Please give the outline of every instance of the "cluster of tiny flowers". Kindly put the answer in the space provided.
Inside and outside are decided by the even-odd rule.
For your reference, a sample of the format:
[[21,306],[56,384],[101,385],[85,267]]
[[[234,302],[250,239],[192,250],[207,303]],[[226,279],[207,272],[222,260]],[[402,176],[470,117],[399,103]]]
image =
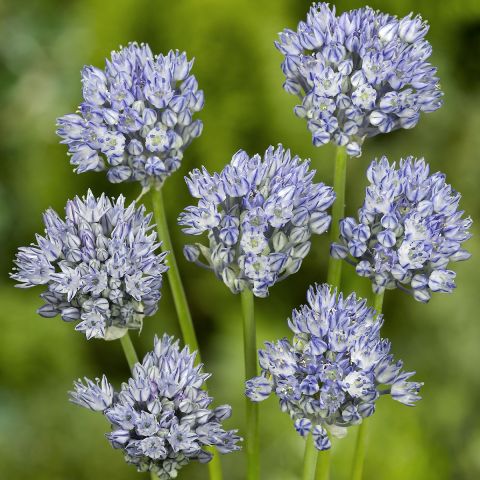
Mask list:
[[374,413],[376,400],[383,394],[389,394],[394,399],[406,405],[412,405],[419,399],[418,390],[422,384],[407,381],[414,373],[402,371],[402,361],[394,362],[388,340],[382,339],[379,332],[382,324],[380,315],[375,320],[375,311],[367,306],[365,300],[358,300],[353,293],[346,298],[331,291],[328,285],[310,287],[307,296],[308,304],[293,312],[289,325],[294,334],[292,343],[285,338],[275,343],[266,343],[266,349],[258,351],[261,375],[246,382],[246,394],[254,402],[265,400],[273,391],[279,398],[281,409],[289,414],[294,421],[295,428],[301,436],[312,434],[316,448],[321,451],[331,448],[329,434],[340,437],[346,434],[346,427],[361,423],[362,419]]
[[153,56],[148,45],[132,43],[129,46],[111,54],[111,60],[106,60],[106,67],[104,71],[92,66],[85,66],[82,72],[84,102],[80,105],[78,114],[68,114],[58,119],[58,134],[68,146],[72,163],[78,173],[106,170],[109,181],[116,183],[131,180],[139,181],[146,188],[154,185],[157,189],[171,173],[178,169],[185,149],[192,140],[201,134],[202,124],[200,120],[192,121],[192,115],[203,108],[204,100],[203,92],[199,91],[196,79],[190,72],[193,62],[187,60],[186,54],[171,51],[166,55]]
[[[335,199],[333,188],[312,181],[315,171],[309,169],[309,162],[290,155],[290,151],[280,145],[275,149],[269,146],[263,158],[258,154],[251,157],[244,151],[238,151],[220,174],[210,175],[205,169],[193,171],[186,180],[192,196],[200,199],[197,206],[189,206],[180,216],[179,223],[186,227],[183,231],[188,234],[197,235],[208,232],[209,245],[187,245],[184,250],[187,259],[214,271],[235,294],[248,287],[257,297],[265,297],[273,284],[298,271],[303,260],[310,250],[312,233],[321,234],[328,229],[331,219],[327,211]],[[199,258],[201,252],[207,263],[202,263]]]
[[340,223],[340,241],[331,245],[331,255],[336,258],[343,258],[356,266],[357,274],[370,278],[376,293],[397,287],[412,293],[415,299],[427,303],[433,291],[449,293],[455,288],[455,273],[447,269],[449,262],[468,259],[470,254],[460,246],[469,238],[470,218],[462,218],[464,213],[458,210],[461,195],[445,182],[445,175],[441,173],[429,174],[429,168],[422,158],[417,160],[411,157],[401,161],[398,170],[394,163],[390,165],[387,158],[383,157],[378,161],[372,162],[367,172],[369,182],[363,207],[359,211],[359,222],[352,218],[345,218]]
[[66,207],[66,217],[64,221],[51,208],[44,213],[45,236],[36,235],[36,244],[20,248],[15,261],[16,267],[11,276],[24,288],[45,284],[48,290],[40,295],[46,303],[37,312],[44,317],[53,317],[59,314],[65,322],[77,322],[76,330],[83,332],[88,339],[95,338],[113,339],[124,335],[128,329],[141,329],[143,318],[154,314],[161,296],[162,274],[168,269],[164,263],[165,254],[155,254],[159,244],[150,224],[151,214],[146,215],[144,206],[136,208],[134,203],[127,207],[123,196],[112,202],[103,194],[97,199],[90,190],[86,197],[68,201]]
[[363,139],[400,128],[413,128],[418,121],[421,112],[432,112],[440,107],[442,94],[439,88],[436,70],[427,60],[431,54],[431,45],[424,39],[429,27],[420,17],[407,16],[402,19],[373,10],[368,7],[346,12],[337,17],[334,9],[324,2],[312,5],[305,22],[300,22],[296,32],[287,28],[282,32],[276,46],[285,57],[282,68],[286,78],[284,85],[285,90],[300,97],[303,103],[295,107],[296,115],[307,120],[312,136],[314,145],[319,146],[332,141],[337,145],[346,146],[349,156],[360,156]]
[[209,375],[201,372],[201,366],[194,366],[195,353],[191,354],[187,346],[180,351],[177,343],[165,334],[162,339],[155,339],[154,350],[146,355],[142,363],[134,365],[132,377],[127,383],[123,383],[119,392],[115,392],[105,376],[95,382],[87,379],[75,383],[75,391],[70,393],[72,402],[91,410],[102,412],[112,426],[112,431],[106,435],[112,446],[123,451],[127,462],[135,465],[140,472],[152,471],[162,480],[175,478],[180,468],[195,459],[203,463],[211,460],[212,454],[204,450],[205,446],[215,446],[220,453],[228,453],[239,449],[237,442],[241,440],[235,430],[225,431],[221,422],[231,416],[231,406],[225,405],[210,409],[212,400],[202,386]]

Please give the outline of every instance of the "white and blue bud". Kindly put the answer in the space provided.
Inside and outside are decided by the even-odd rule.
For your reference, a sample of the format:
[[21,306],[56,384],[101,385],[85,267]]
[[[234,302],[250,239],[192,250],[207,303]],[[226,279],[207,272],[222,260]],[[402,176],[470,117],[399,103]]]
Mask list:
[[200,251],[198,247],[194,245],[185,245],[183,251],[185,257],[189,262],[193,262],[197,261],[200,255]]
[[294,426],[297,432],[303,437],[307,436],[310,432],[311,431],[312,423],[309,419],[305,418],[300,418],[294,422]]

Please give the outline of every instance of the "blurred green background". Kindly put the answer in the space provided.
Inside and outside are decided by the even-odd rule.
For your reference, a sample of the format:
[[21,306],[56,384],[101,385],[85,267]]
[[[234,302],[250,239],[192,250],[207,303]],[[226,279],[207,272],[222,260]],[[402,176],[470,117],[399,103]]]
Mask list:
[[[221,169],[239,147],[253,154],[279,141],[302,157],[312,157],[319,181],[332,182],[333,148],[314,149],[304,122],[291,113],[296,100],[282,90],[281,56],[272,45],[278,32],[304,18],[310,2],[279,0],[248,1],[244,0],[72,0],[2,1],[0,5],[0,151],[1,155],[0,204],[0,477],[5,480],[122,479],[141,477],[108,444],[103,435],[107,427],[101,416],[68,404],[67,393],[76,377],[106,374],[118,385],[129,373],[118,342],[88,341],[59,318],[48,320],[36,316],[40,290],[17,290],[8,278],[15,249],[32,241],[35,232],[42,230],[41,214],[49,205],[61,212],[67,199],[92,187],[95,193],[124,194],[131,200],[140,192],[137,185],[110,185],[101,174],[75,175],[55,133],[55,118],[75,109],[81,99],[79,70],[85,63],[101,67],[111,50],[132,40],[148,42],[156,53],[178,48],[197,58],[193,69],[207,100],[201,115],[205,132],[187,151],[180,171],[166,182],[165,195],[177,253],[187,240],[174,221],[190,200],[182,176],[202,163],[212,170]],[[453,295],[436,294],[428,305],[421,305],[400,291],[386,294],[384,335],[392,340],[394,353],[425,382],[422,401],[412,409],[382,397],[371,423],[365,479],[480,479],[480,340],[478,256],[480,248],[477,222],[468,246],[473,258],[456,266],[458,287]],[[366,182],[364,173],[371,158],[386,153],[391,160],[410,154],[427,157],[433,171],[442,170],[463,196],[463,209],[478,219],[480,166],[480,4],[477,0],[449,1],[417,0],[376,0],[369,5],[397,15],[419,12],[432,24],[428,37],[434,47],[433,62],[438,66],[446,101],[443,109],[423,117],[414,130],[396,132],[367,141],[362,158],[348,162],[347,212],[352,214],[360,206]],[[235,409],[228,426],[243,429],[243,365],[239,300],[210,274],[179,259],[207,370],[214,374],[209,387],[217,403],[231,403]],[[273,288],[269,298],[257,302],[259,344],[287,334],[286,320],[292,308],[304,302],[307,286],[326,279],[328,243],[326,236],[314,240],[313,249],[299,273]],[[281,414],[274,397],[261,404],[262,478],[280,480],[299,479],[303,445],[286,414]],[[178,333],[169,287],[165,285],[161,308],[154,318],[147,319],[141,336],[133,340],[142,355],[151,347],[154,334]],[[348,478],[356,430],[352,428],[348,436],[334,444],[332,480]],[[223,457],[226,480],[244,479],[242,452]],[[344,290],[369,295],[369,285],[346,267]],[[181,472],[180,478],[207,479],[207,467],[191,464]],[[365,5],[359,1],[335,2],[339,11]]]

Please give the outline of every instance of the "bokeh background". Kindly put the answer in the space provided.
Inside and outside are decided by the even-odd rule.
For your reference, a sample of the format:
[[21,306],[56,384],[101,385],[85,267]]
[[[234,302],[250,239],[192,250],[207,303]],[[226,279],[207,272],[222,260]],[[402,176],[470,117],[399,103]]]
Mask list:
[[[76,377],[106,374],[118,385],[129,373],[118,342],[87,341],[68,324],[36,316],[40,290],[17,290],[8,276],[16,248],[33,240],[34,233],[42,230],[41,213],[50,205],[61,212],[66,199],[92,188],[95,193],[124,194],[131,200],[139,194],[138,185],[110,185],[101,174],[75,175],[55,134],[55,118],[76,108],[81,99],[80,70],[85,63],[101,67],[110,51],[133,40],[148,42],[156,53],[178,48],[197,58],[193,69],[207,100],[201,115],[205,133],[188,148],[181,170],[164,185],[168,213],[178,254],[187,240],[174,221],[190,200],[182,176],[201,164],[218,171],[240,147],[252,154],[280,141],[302,157],[311,157],[319,180],[332,184],[333,148],[313,148],[305,123],[291,113],[296,100],[282,90],[281,56],[272,45],[278,32],[304,18],[310,2],[288,0],[68,0],[3,0],[0,4],[0,454],[0,478],[7,480],[126,479],[140,477],[103,438],[107,427],[101,416],[68,404],[67,393]],[[384,334],[392,340],[394,353],[425,382],[422,401],[413,409],[382,398],[371,422],[365,479],[480,479],[480,363],[479,226],[476,222],[468,246],[473,258],[456,266],[458,287],[452,295],[436,294],[428,305],[421,305],[400,291],[386,294]],[[434,46],[433,61],[438,66],[445,97],[443,109],[423,117],[414,130],[396,132],[367,141],[363,156],[348,163],[347,213],[354,213],[361,203],[366,182],[364,173],[371,158],[386,153],[392,160],[408,155],[425,156],[434,171],[441,170],[463,195],[462,206],[473,218],[478,218],[480,169],[480,3],[476,0],[374,0],[369,5],[398,15],[419,12],[432,24],[428,38]],[[207,369],[214,374],[209,386],[218,403],[232,403],[235,413],[227,425],[243,429],[243,367],[239,300],[209,273],[179,259]],[[257,301],[258,343],[287,334],[286,320],[292,308],[303,302],[308,285],[326,279],[328,243],[326,236],[315,239],[312,250],[299,273],[272,289],[269,299]],[[288,480],[299,478],[303,451],[303,440],[295,433],[288,417],[280,412],[274,397],[261,404],[262,479]],[[154,334],[179,333],[167,283],[159,312],[146,322],[141,336],[133,340],[142,355],[151,347]],[[348,478],[356,431],[353,427],[347,437],[334,444],[332,480]],[[224,457],[225,479],[244,479],[242,452]],[[369,285],[347,266],[343,290],[369,295]],[[190,465],[181,472],[180,479],[207,479],[206,466]],[[335,1],[339,11],[365,5],[359,1]]]

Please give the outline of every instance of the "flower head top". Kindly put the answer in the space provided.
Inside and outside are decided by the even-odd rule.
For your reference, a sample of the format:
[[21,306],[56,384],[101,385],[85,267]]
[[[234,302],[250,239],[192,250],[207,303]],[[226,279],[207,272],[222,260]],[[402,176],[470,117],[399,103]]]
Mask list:
[[[184,233],[196,235],[208,232],[209,245],[187,245],[184,251],[187,259],[213,270],[235,294],[247,288],[251,289],[256,296],[262,297],[267,296],[269,287],[299,270],[303,259],[309,253],[311,233],[324,233],[329,226],[331,218],[327,211],[334,201],[335,196],[332,188],[312,181],[315,171],[309,169],[309,162],[290,155],[290,151],[280,145],[275,149],[269,146],[263,158],[258,154],[251,157],[244,151],[238,151],[221,173],[210,175],[205,168],[194,170],[186,180],[192,195],[199,199],[198,205],[189,207],[180,215],[179,224],[185,226]],[[207,263],[201,263],[198,259],[201,252]]]
[[164,260],[166,254],[155,253],[160,244],[156,242],[156,235],[150,224],[151,214],[146,215],[144,206],[136,208],[134,203],[125,208],[123,195],[111,201],[103,194],[97,199],[89,190],[86,197],[68,201],[66,207],[66,217],[63,221],[51,208],[44,213],[45,236],[36,235],[36,244],[20,248],[15,261],[16,267],[11,277],[19,282],[19,287],[27,288],[38,285],[46,285],[47,290],[39,296],[46,302],[37,312],[44,317],[53,317],[60,314],[64,321],[79,321],[75,328],[85,334],[88,339],[95,338],[113,339],[124,335],[128,329],[141,329],[144,316],[154,315],[161,297],[162,275],[167,269]]
[[312,5],[305,22],[300,22],[296,32],[287,28],[280,35],[280,41],[276,42],[276,47],[285,57],[282,68],[286,78],[284,85],[285,91],[299,96],[303,103],[295,107],[296,115],[307,120],[308,127],[312,134],[314,145],[319,146],[332,141],[337,145],[346,145],[349,156],[360,156],[363,139],[400,128],[411,128],[415,126],[421,112],[433,112],[441,106],[442,93],[439,89],[436,68],[427,62],[432,50],[431,46],[425,38],[429,26],[419,17],[410,15],[401,19],[373,10],[368,7],[345,12],[338,17],[326,2]]
[[375,292],[379,293],[386,289],[400,288],[412,293],[415,299],[425,303],[431,298],[431,292],[441,292],[450,293],[455,287],[455,273],[447,269],[449,262],[468,259],[470,254],[460,247],[470,236],[469,229],[472,222],[470,218],[463,218],[464,212],[459,210],[460,194],[445,182],[445,175],[441,173],[429,174],[429,168],[423,159],[408,158],[400,161],[398,169],[394,162],[391,166],[385,156],[378,161],[373,161],[366,174],[370,184],[366,190],[365,202],[358,215],[358,222],[353,218],[345,218],[340,223],[340,241],[331,245],[331,254],[336,258],[343,258],[355,265],[358,274],[370,278]]
[[380,315],[375,320],[375,311],[367,306],[365,300],[357,299],[354,293],[345,298],[325,284],[311,287],[307,295],[308,304],[293,312],[289,325],[294,334],[292,343],[286,338],[274,343],[265,343],[265,349],[258,352],[262,375],[246,382],[246,395],[254,402],[265,400],[273,391],[279,398],[281,409],[290,415],[299,434],[305,436],[310,432],[313,436],[316,448],[320,450],[330,449],[328,433],[335,436],[344,436],[348,426],[361,423],[362,419],[374,413],[376,400],[383,394],[389,394],[394,399],[409,406],[419,400],[418,391],[422,384],[406,381],[415,373],[402,371],[402,361],[395,362],[391,354],[389,341],[381,338],[379,333],[383,322]]
[[130,180],[139,181],[146,188],[153,186],[159,188],[165,179],[178,169],[185,149],[193,139],[201,134],[202,124],[200,120],[192,120],[193,114],[203,109],[204,99],[203,92],[199,90],[196,79],[190,72],[193,61],[188,61],[185,53],[171,51],[166,55],[154,56],[148,45],[132,43],[117,52],[112,52],[110,60],[106,60],[105,71],[89,65],[82,70],[83,95],[84,101],[80,106],[78,114],[68,114],[58,119],[58,134],[68,146],[72,162],[77,173],[106,170],[109,181],[116,183]]
[[127,383],[123,383],[119,392],[115,392],[105,376],[95,382],[88,380],[75,382],[75,391],[70,392],[72,402],[94,411],[101,411],[112,425],[112,431],[106,435],[112,447],[123,450],[127,462],[136,466],[138,471],[155,473],[162,480],[175,478],[179,469],[191,460],[197,460],[203,463],[211,460],[212,454],[205,450],[205,446],[215,446],[220,453],[228,453],[239,449],[237,442],[241,440],[236,434],[236,430],[225,431],[221,422],[231,416],[231,407],[226,404],[211,410],[210,405],[213,400],[202,387],[209,374],[202,373],[202,365],[194,366],[195,353],[191,354],[187,346],[182,351],[172,337],[164,335],[162,339],[155,339],[153,351],[147,354],[141,363],[134,365],[132,377]]

